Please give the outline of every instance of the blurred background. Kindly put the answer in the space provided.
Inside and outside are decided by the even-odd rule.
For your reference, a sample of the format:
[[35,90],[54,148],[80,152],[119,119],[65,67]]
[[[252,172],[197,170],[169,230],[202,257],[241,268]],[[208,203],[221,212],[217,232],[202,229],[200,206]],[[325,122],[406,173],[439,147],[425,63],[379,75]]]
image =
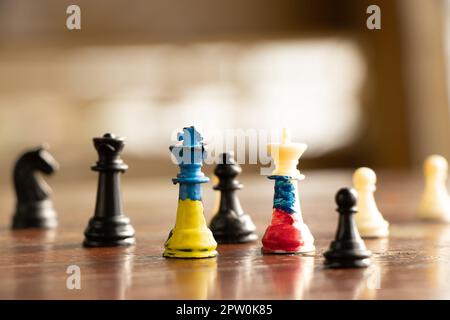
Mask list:
[[[147,298],[167,283],[181,283],[178,290],[190,290],[200,280],[200,290],[214,292],[214,281],[239,297],[246,293],[245,286],[265,294],[249,275],[252,268],[260,282],[269,284],[270,297],[285,297],[291,290],[299,299],[308,289],[314,265],[294,263],[287,269],[278,268],[290,262],[259,259],[256,248],[219,261],[219,268],[234,275],[215,279],[202,274],[201,265],[168,266],[168,274],[159,270],[153,253],[160,249],[174,223],[178,192],[170,180],[179,170],[171,161],[169,149],[176,132],[186,126],[197,125],[207,142],[228,132],[269,132],[286,127],[290,128],[293,140],[309,145],[298,166],[307,179],[300,184],[299,191],[304,218],[318,242],[318,248],[325,248],[334,235],[336,217],[334,195],[339,188],[351,185],[352,169],[370,165],[378,175],[377,203],[384,216],[395,228],[393,240],[379,242],[374,248],[385,287],[396,288],[380,298],[409,297],[406,275],[419,270],[416,284],[423,286],[418,297],[448,297],[449,236],[446,229],[421,229],[400,223],[414,221],[423,181],[419,167],[426,156],[436,152],[450,160],[450,0],[45,0],[0,0],[0,236],[7,234],[16,203],[11,178],[15,160],[22,151],[47,141],[62,168],[56,176],[46,180],[53,189],[52,197],[62,227],[40,238],[11,232],[0,248],[3,296],[45,298],[61,292],[64,260],[90,269],[89,279],[97,283],[84,292],[94,295],[107,290],[123,299],[131,283]],[[138,245],[136,254],[115,260],[113,251],[92,254],[81,250],[82,232],[94,211],[98,175],[89,168],[98,159],[91,139],[110,131],[128,140],[122,157],[130,167],[121,183],[125,210],[136,229]],[[238,179],[246,186],[239,194],[245,212],[251,215],[261,236],[270,220],[273,196],[273,181],[259,175],[261,164],[243,166],[244,172]],[[363,294],[376,296],[375,289],[365,291],[366,276],[346,277],[342,286],[338,280],[342,273],[329,277],[315,268],[315,284],[344,294],[355,291],[353,298]],[[203,202],[208,222],[217,211],[219,195],[210,182],[203,187]],[[81,7],[81,30],[67,30],[67,7],[73,3]],[[366,25],[369,5],[378,5],[381,10],[381,30],[369,30]],[[211,178],[214,166],[206,165],[203,170]],[[177,297],[176,292],[164,289],[168,296]],[[155,279],[156,286],[149,286],[148,279]],[[207,271],[216,272],[215,262]]]
[[[19,152],[45,141],[51,145],[51,151],[63,166],[62,176],[73,179],[92,174],[87,167],[97,159],[90,139],[109,131],[128,138],[124,157],[133,169],[128,174],[138,176],[175,175],[176,169],[170,161],[169,147],[175,131],[192,124],[200,127],[204,135],[229,129],[274,129],[289,126],[294,140],[307,143],[309,147],[300,164],[301,168],[334,168],[366,165],[381,168],[407,169],[418,165],[429,153],[439,153],[450,158],[450,122],[448,94],[450,22],[450,1],[438,0],[363,1],[359,0],[226,0],[136,0],[132,2],[113,0],[39,0],[0,0],[0,166],[2,183],[9,180],[11,168]],[[81,7],[82,30],[66,29],[66,9],[72,3]],[[381,30],[368,30],[366,8],[373,3],[381,8]],[[260,166],[252,165],[247,170],[257,173]]]

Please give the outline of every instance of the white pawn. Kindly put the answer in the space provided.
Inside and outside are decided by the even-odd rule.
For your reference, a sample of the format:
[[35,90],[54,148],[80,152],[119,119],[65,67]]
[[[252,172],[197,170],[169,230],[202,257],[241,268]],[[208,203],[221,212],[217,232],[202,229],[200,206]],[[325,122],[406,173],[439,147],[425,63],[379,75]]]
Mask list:
[[425,188],[419,207],[418,216],[422,219],[450,222],[450,200],[446,185],[446,181],[448,176],[448,164],[446,159],[439,155],[431,155],[424,161]]
[[357,208],[358,212],[355,216],[355,220],[361,237],[370,238],[388,237],[389,233],[389,224],[383,217],[376,204],[374,196],[374,192],[376,189],[376,173],[370,168],[363,167],[358,169],[354,172],[353,179],[354,188],[357,190],[358,194]]

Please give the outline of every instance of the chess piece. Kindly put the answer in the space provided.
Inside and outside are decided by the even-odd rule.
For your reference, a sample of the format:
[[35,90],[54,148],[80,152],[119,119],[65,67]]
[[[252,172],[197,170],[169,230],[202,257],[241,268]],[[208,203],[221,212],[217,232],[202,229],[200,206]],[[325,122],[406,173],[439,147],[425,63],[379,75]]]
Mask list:
[[353,216],[357,211],[355,206],[357,201],[357,192],[353,189],[343,188],[338,191],[335,198],[336,203],[338,207],[337,210],[339,213],[339,221],[335,239],[331,244],[328,251],[323,254],[326,259],[324,263],[326,267],[333,268],[357,268],[368,267],[370,264],[370,260],[371,252],[367,250],[363,241],[358,232]]
[[85,238],[83,245],[87,247],[126,246],[135,244],[134,231],[129,218],[124,215],[121,196],[120,183],[120,173],[124,173],[128,167],[119,156],[125,146],[124,139],[108,133],[101,137],[93,139],[95,148],[99,155],[99,159],[91,169],[99,173],[99,175],[96,204],[94,216],[91,218],[84,234]]
[[262,241],[263,244],[262,253],[305,253],[315,251],[314,239],[307,225],[303,222],[298,194],[298,180],[303,180],[304,176],[297,170],[297,164],[300,157],[307,148],[307,144],[295,143],[290,141],[287,129],[283,129],[282,140],[281,144],[268,144],[268,150],[275,162],[275,169],[269,179],[275,180],[274,198],[271,224],[267,228]]
[[[219,190],[213,189],[215,190],[214,195],[214,203],[212,211],[213,213],[214,214],[218,212],[220,208],[221,194]],[[213,175],[212,179],[212,183],[215,187],[218,183],[219,185],[219,180],[217,176],[215,175]]]
[[24,153],[20,157],[17,161],[14,168],[13,179],[17,202],[12,224],[12,229],[38,228],[49,229],[57,226],[57,215],[54,209],[53,204],[49,197],[51,190],[45,181],[37,173],[39,172],[45,175],[51,175],[59,169],[59,165],[53,157],[48,151],[48,147],[44,145]]
[[170,147],[170,151],[175,157],[180,168],[180,172],[173,180],[174,184],[179,184],[179,196],[177,213],[175,226],[171,231],[165,245],[165,250],[163,256],[169,258],[208,258],[217,256],[216,248],[217,244],[212,233],[208,228],[205,220],[202,199],[202,191],[201,184],[210,181],[201,170],[206,153],[202,137],[193,126],[182,129],[183,133],[178,133],[178,139],[182,144],[174,145]]
[[236,180],[236,176],[242,172],[241,168],[230,153],[224,153],[220,155],[222,161],[216,167],[214,173],[219,179],[219,183],[213,187],[220,192],[220,204],[217,212],[211,221],[210,227],[216,241],[221,244],[230,243],[243,243],[256,240],[257,236],[255,232],[256,228],[250,216],[244,213],[235,191],[244,187]]
[[450,198],[447,189],[446,182],[448,175],[448,165],[447,161],[444,157],[437,155],[431,155],[424,161],[425,189],[420,202],[418,213],[419,218],[423,219],[447,222],[450,222]]
[[355,217],[356,222],[360,235],[364,238],[374,238],[387,237],[389,234],[389,224],[383,217],[376,204],[374,196],[374,192],[376,189],[376,175],[374,171],[369,168],[363,167],[358,169],[354,172],[353,179],[354,187],[358,193],[357,208],[358,213]]

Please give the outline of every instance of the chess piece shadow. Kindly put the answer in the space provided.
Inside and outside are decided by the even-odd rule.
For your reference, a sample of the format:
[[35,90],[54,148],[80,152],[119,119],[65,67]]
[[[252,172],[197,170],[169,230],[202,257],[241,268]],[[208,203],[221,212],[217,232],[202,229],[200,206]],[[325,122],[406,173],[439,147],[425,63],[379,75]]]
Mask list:
[[214,173],[219,179],[219,183],[213,187],[220,192],[220,202],[218,210],[210,223],[210,228],[213,233],[215,240],[220,244],[243,243],[254,241],[257,239],[256,228],[250,216],[244,213],[239,200],[235,192],[244,187],[236,180],[236,176],[242,172],[241,167],[236,162],[231,153],[224,153],[220,155],[220,162],[216,167]]
[[421,225],[421,229],[426,228],[425,236],[426,240],[431,244],[422,249],[426,250],[426,257],[435,257],[426,270],[426,278],[438,288],[445,296],[450,297],[450,285],[448,273],[448,263],[450,256],[448,248],[448,244],[450,244],[450,224],[435,223],[437,224],[431,224]]
[[14,241],[18,246],[22,246],[21,248],[22,252],[36,252],[35,247],[37,247],[41,250],[46,250],[50,248],[55,248],[54,242],[57,236],[57,229],[42,229],[34,228],[36,229],[31,229],[15,230],[11,231],[11,235]]
[[51,189],[38,173],[46,175],[51,175],[59,169],[58,163],[48,151],[47,145],[43,145],[35,149],[26,152],[20,156],[15,165],[13,173],[13,179],[17,202],[15,212],[13,216],[12,229],[40,228],[45,229],[55,228],[58,224],[56,211],[54,209],[53,204],[49,197]]
[[129,299],[130,289],[133,283],[132,279],[134,264],[134,246],[131,247],[117,247],[103,248],[88,250],[84,250],[83,254],[89,263],[86,267],[80,266],[82,274],[86,275],[82,283],[82,290],[75,290],[74,294],[82,294],[83,299],[95,299],[118,300]]
[[166,261],[168,268],[175,273],[175,292],[171,292],[170,299],[197,300],[206,300],[214,298],[213,295],[216,291],[215,289],[217,274],[217,258],[210,259],[171,259]]
[[289,256],[285,256],[281,258],[273,255],[263,255],[263,261],[268,268],[272,284],[271,296],[272,294],[274,299],[297,300],[303,299],[308,293],[314,274],[314,258],[295,255]]
[[337,293],[336,299],[343,300],[356,299],[361,300],[359,299],[368,300],[375,299],[377,295],[381,279],[381,273],[374,263],[373,265],[365,269],[356,269],[352,270],[344,269],[325,269],[324,274],[327,285],[331,288],[323,288],[328,291],[335,292]]
[[56,229],[41,229],[35,228],[33,229],[15,230],[11,231],[11,242],[1,244],[4,246],[11,246],[12,253],[10,257],[10,262],[14,267],[7,267],[2,270],[2,279],[14,279],[13,286],[5,286],[9,288],[7,295],[0,294],[1,299],[16,300],[16,299],[27,300],[41,300],[56,299],[64,294],[61,290],[67,290],[62,286],[54,287],[55,277],[59,277],[59,273],[48,272],[51,267],[51,261],[54,261],[56,255],[55,250],[56,246],[54,241],[57,233]]
[[[214,298],[216,299],[221,300],[240,300],[248,298],[248,289],[253,287],[254,281],[253,283],[255,273],[251,272],[254,268],[253,263],[256,256],[259,255],[259,247],[249,243],[247,244],[241,244],[239,247],[240,252],[239,257],[239,263],[237,264],[235,259],[228,259],[221,261],[221,271],[217,277],[217,286],[216,291],[220,294]],[[238,248],[235,247],[229,251],[234,251]]]
[[381,266],[376,262],[372,262],[372,263],[367,269],[363,269],[363,278],[360,283],[357,287],[354,293],[353,299],[362,300],[372,300],[376,299],[378,292],[382,287],[382,283],[383,271]]

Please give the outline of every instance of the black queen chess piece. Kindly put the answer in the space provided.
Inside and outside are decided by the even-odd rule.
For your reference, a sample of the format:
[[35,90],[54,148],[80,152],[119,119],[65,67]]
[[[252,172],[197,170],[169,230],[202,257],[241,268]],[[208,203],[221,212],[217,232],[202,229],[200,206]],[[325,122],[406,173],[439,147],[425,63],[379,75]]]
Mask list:
[[27,151],[20,156],[15,165],[13,172],[13,179],[16,196],[16,206],[14,216],[13,214],[12,229],[18,229],[35,228],[48,229],[55,228],[58,224],[57,219],[57,215],[50,197],[51,189],[47,184],[39,173],[46,175],[53,175],[59,168],[59,164],[48,151],[48,146],[45,144],[37,148]]
[[329,250],[324,253],[325,261],[324,263],[327,268],[361,268],[368,267],[370,264],[371,251],[367,250],[363,240],[360,236],[353,215],[358,212],[356,211],[357,194],[354,189],[346,188],[341,188],[336,195],[335,200],[338,207],[339,217],[338,227],[335,239],[331,244]]
[[93,139],[95,148],[98,152],[99,158],[97,162],[91,169],[99,173],[99,175],[96,204],[94,217],[90,219],[88,226],[84,234],[85,238],[83,245],[87,247],[126,246],[135,244],[135,232],[130,222],[130,219],[124,215],[121,196],[120,183],[120,174],[126,171],[128,167],[119,156],[125,145],[124,139],[116,136],[110,133],[106,133],[103,137]]
[[243,170],[236,162],[231,153],[223,153],[219,155],[220,162],[216,167],[214,173],[220,181],[215,187],[214,185],[214,190],[220,191],[220,199],[218,211],[212,219],[210,223],[210,228],[213,233],[214,237],[219,244],[244,243],[257,240],[258,236],[255,232],[256,228],[250,216],[244,212],[235,191],[242,189],[243,185],[238,182],[236,178]]

